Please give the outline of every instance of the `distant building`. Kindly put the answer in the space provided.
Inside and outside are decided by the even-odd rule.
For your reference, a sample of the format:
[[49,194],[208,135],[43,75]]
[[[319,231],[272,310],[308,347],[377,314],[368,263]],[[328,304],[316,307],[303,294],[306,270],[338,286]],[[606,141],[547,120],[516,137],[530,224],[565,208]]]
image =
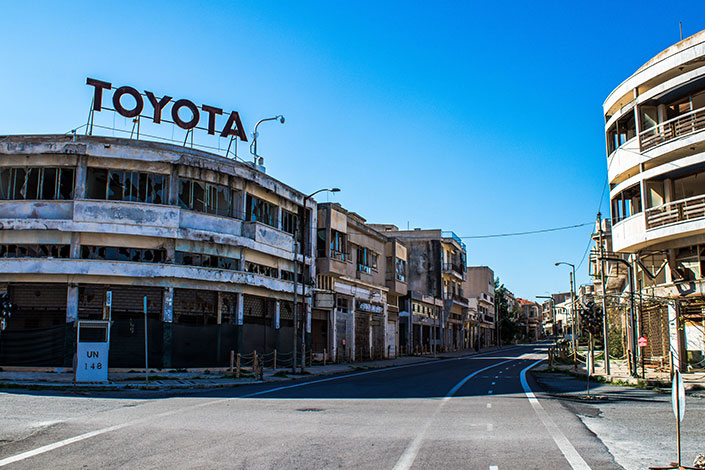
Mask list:
[[403,314],[401,329],[406,337],[399,342],[409,350],[424,349],[434,347],[450,350],[465,347],[464,320],[469,306],[468,299],[464,296],[463,285],[466,275],[466,247],[460,238],[452,232],[437,230],[399,230],[395,225],[372,224],[373,227],[381,231],[390,238],[398,240],[407,247],[409,274],[408,280],[407,313]]
[[466,320],[466,343],[468,348],[485,347],[497,344],[496,318],[495,309],[494,271],[486,266],[468,266],[467,271],[467,278],[463,284],[465,294],[469,300],[469,308]]
[[540,307],[538,304],[522,298],[516,298],[519,305],[519,325],[521,329],[521,333],[525,340],[534,341],[539,339],[540,331]]

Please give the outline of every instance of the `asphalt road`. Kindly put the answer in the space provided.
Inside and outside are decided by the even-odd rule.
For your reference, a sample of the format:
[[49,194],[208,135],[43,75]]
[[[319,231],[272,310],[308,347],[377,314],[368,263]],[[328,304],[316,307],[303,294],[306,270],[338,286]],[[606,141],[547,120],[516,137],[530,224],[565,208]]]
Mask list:
[[247,386],[167,396],[149,395],[84,396],[23,392],[0,393],[0,468],[168,468],[317,469],[322,468],[387,469],[610,469],[621,468],[598,437],[586,427],[574,411],[557,400],[539,393],[540,388],[526,370],[545,357],[543,346],[524,346],[471,356],[376,370],[360,371],[341,376]]

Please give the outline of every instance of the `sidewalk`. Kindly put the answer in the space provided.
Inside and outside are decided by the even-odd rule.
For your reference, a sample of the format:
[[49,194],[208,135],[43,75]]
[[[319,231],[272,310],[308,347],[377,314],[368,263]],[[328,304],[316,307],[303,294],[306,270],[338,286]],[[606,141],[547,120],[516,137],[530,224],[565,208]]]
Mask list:
[[493,351],[497,347],[490,347],[477,352],[468,350],[444,353],[438,353],[435,358],[431,355],[415,356],[403,356],[391,359],[352,363],[307,366],[304,374],[291,374],[291,368],[264,369],[263,380],[259,380],[249,369],[242,370],[240,378],[235,378],[228,368],[191,369],[186,371],[173,369],[167,370],[149,369],[150,381],[146,381],[144,370],[127,372],[117,371],[109,371],[107,383],[73,383],[73,370],[69,368],[41,368],[41,370],[25,368],[21,370],[0,370],[0,390],[7,389],[89,390],[102,391],[131,390],[161,390],[219,388],[240,385],[290,380],[300,378],[332,375],[426,362],[457,357],[468,356]]
[[[596,357],[594,371],[591,377],[598,380],[616,384],[624,384],[671,390],[670,370],[660,370],[647,366],[643,378],[641,366],[638,368],[639,378],[631,377],[626,359],[610,359],[610,376],[605,376],[604,362]],[[705,391],[705,371],[682,372],[681,374],[686,392]],[[578,357],[578,366],[576,371],[573,364],[553,363],[552,368],[584,377],[587,376],[586,365],[581,351]]]

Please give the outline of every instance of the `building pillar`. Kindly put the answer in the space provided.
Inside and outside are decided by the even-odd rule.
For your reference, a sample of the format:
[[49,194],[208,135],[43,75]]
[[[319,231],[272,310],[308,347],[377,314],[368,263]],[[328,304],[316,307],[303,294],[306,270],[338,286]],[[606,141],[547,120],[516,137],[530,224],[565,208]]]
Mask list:
[[348,358],[350,361],[354,361],[355,357],[355,312],[353,307],[347,312],[346,325],[346,335],[348,354]]
[[683,373],[686,369],[687,359],[683,341],[684,337],[680,317],[680,304],[676,302],[675,305],[669,302],[668,307],[668,314],[669,336],[671,363],[672,370],[677,370]]
[[243,348],[244,326],[244,293],[237,293],[236,308],[236,353],[241,353]]
[[75,177],[74,200],[85,199],[86,190],[87,170],[87,158],[84,154],[78,157]]
[[275,301],[274,324],[275,344],[275,348],[278,352],[280,349],[280,323],[281,303],[280,299]]
[[332,361],[336,361],[337,357],[337,307],[335,307],[330,311],[329,318],[329,335],[328,348],[330,355]]
[[66,312],[66,323],[70,323],[75,322],[78,318],[79,289],[76,284],[69,284],[67,289]]
[[304,297],[303,301],[305,320],[305,342],[306,350],[307,354],[311,352],[311,333],[312,311],[312,306],[310,300]]
[[172,327],[173,321],[174,297],[174,287],[166,287],[163,291],[162,310],[161,314],[163,343],[162,366],[166,368],[172,367],[172,355],[173,333]]
[[178,165],[176,164],[170,166],[169,187],[169,204],[173,206],[179,206],[178,196],[179,194],[179,188]]
[[[387,303],[388,299],[383,295],[383,326],[382,324],[383,340],[382,342],[383,346],[383,357],[389,358],[389,348],[387,343],[388,333],[389,335],[388,328],[388,314]],[[396,344],[395,349],[396,351]]]

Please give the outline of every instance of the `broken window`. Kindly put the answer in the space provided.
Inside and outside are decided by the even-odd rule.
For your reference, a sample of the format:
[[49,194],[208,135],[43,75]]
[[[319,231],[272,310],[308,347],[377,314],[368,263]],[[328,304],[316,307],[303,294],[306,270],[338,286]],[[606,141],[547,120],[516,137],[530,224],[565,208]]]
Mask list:
[[282,209],[282,230],[288,233],[293,234],[298,231],[298,223],[299,218],[297,214]]
[[276,218],[276,207],[272,204],[257,197],[247,193],[246,200],[247,221],[258,221],[273,227],[277,227]]
[[396,279],[401,282],[406,282],[407,262],[399,258],[396,258],[395,265],[395,271]]
[[371,274],[371,270],[377,271],[377,263],[378,255],[374,252],[365,247],[359,247],[357,251],[357,260],[358,266],[357,270],[364,273]]
[[322,258],[326,257],[326,228],[319,228],[317,232],[317,257]]
[[181,208],[185,209],[228,217],[233,217],[234,212],[233,207],[233,195],[231,189],[225,186],[212,184],[199,181],[179,178],[179,204]]
[[33,167],[31,168],[0,168],[0,199],[5,200],[69,200],[73,198],[74,180],[74,168],[43,168]]
[[40,244],[24,244],[20,245],[10,244],[0,245],[0,258],[19,258],[23,257],[36,258],[70,258],[70,245]]
[[83,245],[80,250],[82,259],[89,259],[115,261],[142,262],[149,263],[165,263],[167,258],[165,249],[153,249],[131,248],[117,247],[87,246]]
[[274,278],[278,278],[278,273],[276,268],[247,261],[245,261],[245,271],[251,273],[258,274]]
[[168,176],[159,174],[113,170],[97,168],[87,168],[86,197],[90,199],[128,201],[145,203],[168,204],[167,190],[168,184]]
[[330,251],[330,258],[346,261],[348,252],[347,243],[347,237],[345,233],[339,232],[335,230],[331,230]]
[[213,255],[196,253],[192,253],[177,251],[175,254],[175,264],[181,265],[213,268],[239,271],[239,260],[234,258],[225,257]]

